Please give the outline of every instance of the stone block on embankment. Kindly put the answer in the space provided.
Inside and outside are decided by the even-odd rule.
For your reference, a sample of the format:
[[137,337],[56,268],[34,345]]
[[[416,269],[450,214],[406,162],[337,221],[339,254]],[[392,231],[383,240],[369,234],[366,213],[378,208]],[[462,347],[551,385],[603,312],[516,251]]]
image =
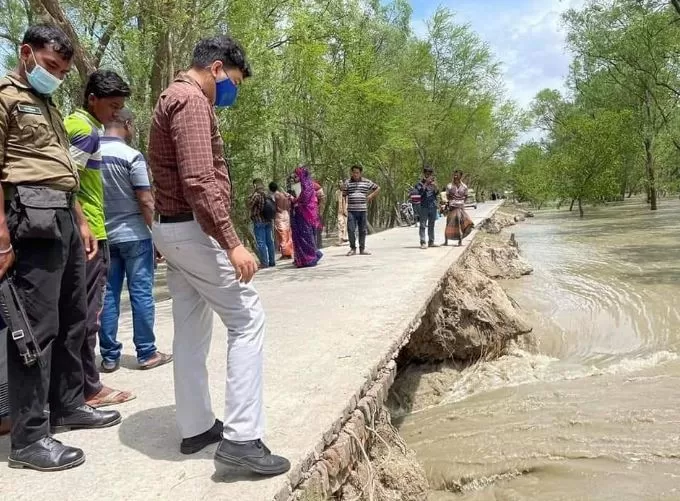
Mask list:
[[[267,421],[265,441],[271,449],[290,458],[294,466],[290,474],[271,479],[221,478],[214,476],[213,446],[193,456],[181,456],[175,420],[172,369],[170,365],[151,371],[137,371],[130,316],[123,316],[118,338],[124,345],[123,367],[118,372],[101,376],[105,385],[134,392],[138,398],[118,408],[124,416],[121,426],[103,430],[70,432],[59,436],[64,442],[85,449],[87,460],[83,466],[50,476],[49,481],[34,472],[5,469],[0,484],[0,499],[55,501],[90,501],[93,495],[100,499],[146,500],[153,498],[165,501],[203,499],[237,501],[285,500],[299,481],[310,476],[310,467],[323,453],[327,440],[339,440],[343,416],[364,418],[365,407],[356,413],[351,401],[370,392],[370,383],[396,355],[393,351],[405,343],[445,273],[466,249],[454,247],[420,250],[417,228],[398,228],[368,237],[373,256],[345,258],[346,248],[328,248],[318,268],[297,270],[289,262],[257,274],[255,281],[267,314],[267,336],[265,342],[265,409]],[[216,317],[208,366],[213,407],[218,417],[223,416],[226,363],[226,331]],[[171,352],[173,331],[170,302],[157,303],[156,330],[158,349]],[[493,212],[498,205],[487,204],[469,212],[477,224]],[[8,438],[0,438],[0,457],[9,454]],[[444,219],[437,224],[437,235],[443,235]],[[320,474],[321,483],[331,484],[330,471],[327,480]],[[383,400],[387,394],[386,388],[378,393]]]

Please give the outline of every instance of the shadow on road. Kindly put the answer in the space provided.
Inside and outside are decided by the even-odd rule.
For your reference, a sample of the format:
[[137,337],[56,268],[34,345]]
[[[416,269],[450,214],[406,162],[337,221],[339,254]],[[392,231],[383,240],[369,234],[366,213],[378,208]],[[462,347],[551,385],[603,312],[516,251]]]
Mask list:
[[175,461],[179,462],[189,459],[213,459],[214,447],[209,447],[194,455],[189,456],[183,455],[179,452],[180,438],[176,428],[175,413],[175,405],[143,410],[124,419],[119,428],[119,437],[122,444],[141,453],[154,460]]
[[10,453],[10,439],[9,435],[5,435],[7,436],[0,437],[0,463],[8,463],[8,457]]

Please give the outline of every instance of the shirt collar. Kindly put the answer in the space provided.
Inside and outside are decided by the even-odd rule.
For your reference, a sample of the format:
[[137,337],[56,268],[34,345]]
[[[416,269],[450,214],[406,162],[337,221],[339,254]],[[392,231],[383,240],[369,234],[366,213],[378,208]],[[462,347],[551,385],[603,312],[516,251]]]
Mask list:
[[10,71],[6,76],[12,83],[15,86],[22,89],[27,90],[37,96],[48,102],[49,104],[54,105],[54,103],[51,96],[41,94],[37,92],[23,79],[19,73],[15,71]]
[[176,77],[174,81],[177,82],[181,82],[186,83],[191,85],[197,89],[207,98],[207,96],[198,82],[193,78],[186,72],[180,72]]
[[74,113],[89,122],[91,126],[103,132],[104,126],[92,115],[87,111],[79,107]]
[[7,74],[7,78],[11,80],[14,85],[18,87],[23,89],[32,90],[32,88],[17,72],[13,71]]
[[115,136],[102,136],[101,139],[102,141],[111,142],[119,142],[127,144],[122,138]]

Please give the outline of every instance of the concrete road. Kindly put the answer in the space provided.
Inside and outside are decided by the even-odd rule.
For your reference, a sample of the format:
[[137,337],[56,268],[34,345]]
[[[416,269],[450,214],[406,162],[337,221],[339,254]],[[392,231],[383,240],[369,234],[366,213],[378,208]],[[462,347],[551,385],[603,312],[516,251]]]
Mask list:
[[[322,436],[342,414],[350,401],[422,311],[442,277],[463,251],[456,247],[420,250],[417,228],[398,228],[367,237],[372,256],[345,257],[348,248],[328,248],[318,268],[298,270],[287,264],[258,273],[256,280],[269,319],[266,342],[265,391],[267,422],[266,442],[274,452],[288,456],[299,471],[300,463],[322,443]],[[119,427],[105,430],[72,432],[57,436],[61,441],[85,449],[88,462],[73,470],[52,474],[10,469],[0,463],[0,499],[40,501],[121,500],[190,500],[269,501],[287,490],[291,480],[286,475],[272,479],[218,478],[214,475],[213,446],[189,458],[179,453],[179,437],[175,426],[172,365],[147,372],[137,371],[131,335],[130,316],[121,320],[121,339],[125,344],[122,370],[102,377],[106,385],[135,392],[137,399],[118,407],[125,419]],[[222,417],[226,356],[226,330],[215,316],[215,333],[209,362],[214,410]],[[170,300],[157,305],[157,333],[159,350],[170,350],[173,338]],[[477,223],[497,209],[497,204],[485,204],[470,212]],[[7,437],[0,439],[0,462],[6,462],[10,444]],[[439,219],[437,236],[443,236],[444,219]]]

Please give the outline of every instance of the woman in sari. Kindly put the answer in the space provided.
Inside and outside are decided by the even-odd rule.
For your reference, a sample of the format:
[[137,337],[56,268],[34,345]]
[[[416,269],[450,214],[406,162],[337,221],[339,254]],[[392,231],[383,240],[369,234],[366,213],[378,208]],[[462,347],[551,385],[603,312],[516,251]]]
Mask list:
[[448,185],[446,191],[448,202],[448,207],[447,222],[445,232],[445,241],[444,245],[448,245],[448,240],[458,240],[458,245],[462,246],[463,239],[468,236],[474,227],[474,223],[465,210],[465,204],[468,194],[468,188],[462,181],[463,172],[459,170],[455,170],[453,176],[453,182]]
[[299,268],[316,266],[323,255],[316,247],[316,231],[322,227],[319,216],[317,196],[308,169],[304,167],[300,167],[295,170],[295,182],[300,184],[301,190],[299,194],[293,201],[292,229],[294,252],[294,265]]

